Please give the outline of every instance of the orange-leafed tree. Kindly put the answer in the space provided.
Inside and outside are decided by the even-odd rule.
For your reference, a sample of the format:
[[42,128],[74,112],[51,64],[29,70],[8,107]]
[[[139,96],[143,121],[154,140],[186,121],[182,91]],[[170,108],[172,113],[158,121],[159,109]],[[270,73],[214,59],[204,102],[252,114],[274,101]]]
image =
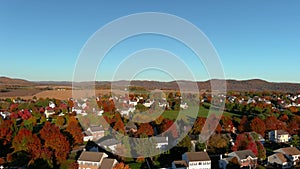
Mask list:
[[72,147],[74,147],[80,145],[82,142],[83,144],[83,136],[81,127],[79,125],[78,121],[75,116],[71,116],[69,119],[66,129],[66,132],[70,133],[72,137],[71,141],[72,145]]
[[121,133],[125,133],[125,127],[123,122],[121,118],[117,119],[116,123],[115,123],[113,128],[116,132],[117,131]]
[[299,122],[297,122],[297,120],[294,116],[294,118],[290,120],[288,124],[287,131],[288,131],[290,135],[294,135],[299,133],[299,128],[300,130],[299,126],[300,128]]
[[200,134],[205,123],[206,119],[207,118],[202,117],[198,117],[194,124],[193,128],[192,129],[193,134]]
[[129,166],[124,164],[123,162],[119,163],[112,169],[130,169],[130,167]]
[[46,122],[43,127],[40,131],[40,136],[42,140],[43,138],[44,143],[44,147],[45,147],[48,149],[53,151],[56,160],[54,164],[60,164],[66,161],[68,153],[69,153],[70,149],[70,145],[66,138],[61,132],[59,128],[53,124],[49,123],[51,122]]
[[286,128],[286,126],[282,123],[284,122],[279,121],[275,116],[271,116],[267,118],[266,118],[265,122],[266,126],[266,130],[270,131],[271,130],[276,130],[281,129],[285,130]]
[[259,134],[263,136],[265,135],[266,127],[264,121],[257,117],[256,117],[251,121],[251,125],[250,123],[252,131],[254,131]]
[[247,116],[243,116],[240,122],[240,125],[238,127],[239,132],[243,133],[241,132],[247,132],[251,131],[250,121],[248,120]]
[[153,127],[148,123],[142,123],[139,127],[137,131],[137,134],[140,135],[152,136],[154,133]]
[[223,129],[227,132],[229,132],[233,131],[233,126],[234,128],[232,120],[233,119],[229,116],[223,116],[221,120],[222,125]]
[[29,160],[30,158],[29,164],[34,162],[37,159],[42,157],[42,152],[43,154],[41,141],[36,134],[33,134],[30,130],[23,128],[21,129],[20,129],[16,136],[14,138],[12,143],[12,147],[14,150],[13,154],[14,153],[18,152],[23,151],[27,152],[29,155]]

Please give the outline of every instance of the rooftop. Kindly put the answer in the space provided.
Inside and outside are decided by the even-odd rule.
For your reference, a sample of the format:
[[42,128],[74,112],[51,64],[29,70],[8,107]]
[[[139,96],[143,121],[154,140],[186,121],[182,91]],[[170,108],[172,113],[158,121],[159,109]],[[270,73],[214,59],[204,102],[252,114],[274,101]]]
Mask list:
[[208,152],[187,152],[186,154],[189,161],[209,161],[211,160],[207,153]]
[[100,162],[104,154],[104,153],[99,152],[95,152],[83,151],[80,156],[78,160],[79,161],[85,161],[96,162]]

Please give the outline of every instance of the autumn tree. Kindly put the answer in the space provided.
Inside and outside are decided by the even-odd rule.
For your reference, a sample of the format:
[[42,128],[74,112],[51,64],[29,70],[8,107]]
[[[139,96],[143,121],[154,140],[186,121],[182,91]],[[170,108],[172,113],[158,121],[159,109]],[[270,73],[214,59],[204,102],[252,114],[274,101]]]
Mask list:
[[257,157],[263,160],[267,159],[266,158],[266,150],[262,143],[258,141],[255,142],[257,147],[258,152]]
[[119,163],[112,169],[130,169],[130,167],[129,166],[124,164],[123,162]]
[[59,127],[55,126],[56,125],[49,123],[51,122],[46,122],[43,127],[40,131],[40,136],[44,143],[44,146],[50,150],[51,150],[55,153],[53,153],[56,160],[53,164],[60,164],[66,161],[67,157],[68,154],[70,149],[70,145],[66,138],[60,131]]
[[122,119],[118,119],[114,125],[113,129],[116,131],[120,132],[121,133],[125,133],[125,127],[123,122]]
[[249,120],[248,120],[247,116],[243,116],[240,122],[240,125],[238,127],[239,132],[243,133],[241,132],[247,132],[251,131],[251,128]]
[[78,122],[76,118],[77,117],[71,116],[68,121],[68,123],[65,131],[71,134],[72,138],[72,147],[79,145],[82,143],[83,143],[83,136],[81,127],[80,127]]
[[207,118],[202,117],[198,117],[196,120],[192,129],[192,133],[195,134],[200,134],[205,123],[206,119]]
[[229,132],[233,131],[233,126],[234,128],[232,120],[230,116],[223,116],[221,120],[222,126],[225,131],[225,132]]
[[1,120],[0,127],[0,140],[4,142],[5,145],[7,141],[8,142],[11,141],[13,132],[13,121],[9,120],[3,120],[2,122]]
[[259,134],[263,136],[264,137],[266,129],[266,127],[264,121],[257,117],[255,117],[251,122],[250,126],[251,126],[252,131],[254,131]]
[[139,127],[137,131],[138,136],[139,135],[152,136],[154,133],[153,127],[148,123],[142,123]]
[[214,134],[216,135],[211,136],[208,141],[208,151],[217,154],[215,153],[220,153],[220,154],[228,152],[228,150],[230,143],[230,139],[224,135],[218,134]]
[[286,127],[285,126],[283,123],[284,122],[279,121],[275,116],[271,116],[267,118],[266,118],[265,122],[266,128],[266,130],[270,131],[271,130],[276,130],[281,129],[285,130]]
[[298,134],[300,127],[299,129],[300,125],[299,127],[299,121],[298,123],[295,117],[291,120],[290,119],[290,123],[289,121],[288,124],[287,131],[288,131],[290,135]]
[[42,153],[43,153],[42,149],[42,145],[40,140],[37,135],[33,134],[32,133],[30,130],[23,128],[24,129],[20,129],[18,133],[14,138],[12,144],[12,148],[14,149],[14,153],[18,152],[23,151],[27,152],[30,157],[30,159],[29,164],[33,163],[35,160],[42,157]]
[[257,146],[254,139],[253,138],[249,133],[245,133],[243,134],[239,134],[236,139],[236,141],[233,147],[232,148],[233,151],[246,150],[251,150],[256,156],[258,155],[258,151]]

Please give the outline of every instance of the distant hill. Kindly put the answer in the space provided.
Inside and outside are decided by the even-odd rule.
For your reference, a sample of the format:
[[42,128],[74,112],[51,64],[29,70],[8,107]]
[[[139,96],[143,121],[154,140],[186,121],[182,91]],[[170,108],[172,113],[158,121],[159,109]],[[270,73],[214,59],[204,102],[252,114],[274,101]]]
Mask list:
[[27,86],[34,85],[35,83],[25,80],[21,79],[17,79],[5,77],[0,77],[0,85],[11,86]]
[[[235,80],[226,80],[227,87],[227,91],[256,91],[260,92],[264,91],[285,92],[289,92],[296,93],[300,92],[300,84],[296,83],[280,83],[268,82],[263,80],[257,79],[254,79],[250,80],[245,80],[241,81]],[[173,81],[174,82],[168,82],[148,81],[132,81],[130,84],[133,86],[138,86],[143,87],[147,89],[154,89],[171,90],[175,90],[179,89],[177,82]],[[225,80],[219,80],[213,79],[215,80],[212,80],[201,82],[197,82],[199,90],[210,90],[210,85],[211,81],[214,81],[216,84],[225,82],[223,81]],[[194,83],[189,81],[184,81],[185,84],[190,85],[188,84]],[[114,83],[119,84],[124,84],[124,80],[123,82],[119,81]],[[96,84],[101,85],[101,81]],[[178,83],[182,83],[183,81],[178,81]],[[107,81],[105,84],[107,85]]]
[[[264,91],[285,92],[300,93],[300,83],[280,83],[268,82],[263,80],[257,79],[252,79],[250,80],[241,80],[243,81],[235,80],[226,80],[227,87],[227,91],[257,91],[259,92]],[[142,87],[149,90],[157,89],[166,90],[179,90],[178,84],[183,83],[190,85],[194,82],[188,81],[176,81],[168,82],[152,81],[137,80],[129,82],[131,86]],[[57,86],[71,86],[73,82],[63,81],[44,81],[34,82],[20,79],[16,79],[5,77],[0,77],[0,85],[5,86],[42,86],[46,85]],[[201,82],[197,82],[199,90],[203,91],[210,90],[210,82],[213,81],[217,84],[225,82],[223,80],[212,79],[214,80],[205,81]],[[107,89],[111,87],[111,82],[102,82],[96,81],[96,87],[102,89]],[[117,81],[113,84],[123,86],[124,84],[128,84],[128,81]],[[80,84],[84,86],[89,86],[95,82],[82,82],[76,84]]]

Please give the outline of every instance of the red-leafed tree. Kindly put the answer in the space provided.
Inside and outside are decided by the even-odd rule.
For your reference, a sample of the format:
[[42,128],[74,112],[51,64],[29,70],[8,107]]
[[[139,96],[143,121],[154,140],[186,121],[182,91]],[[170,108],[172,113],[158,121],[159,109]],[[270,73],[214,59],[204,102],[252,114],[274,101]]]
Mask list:
[[82,143],[83,143],[83,136],[81,127],[80,127],[78,122],[76,118],[73,116],[72,115],[69,119],[66,129],[66,132],[70,133],[72,137],[72,147],[79,145]]
[[18,112],[18,116],[24,120],[26,120],[30,118],[31,117],[31,113],[26,109],[24,110],[22,110]]
[[233,151],[246,150],[251,150],[256,156],[258,155],[258,151],[257,146],[254,139],[253,138],[249,133],[245,133],[243,134],[239,134],[236,139],[236,141],[233,147],[232,148]]
[[5,145],[9,142],[10,142],[13,136],[14,129],[15,123],[11,120],[5,120],[0,123],[0,144],[1,142],[4,146]]
[[265,135],[266,127],[264,121],[257,117],[256,117],[251,121],[251,125],[250,123],[252,131],[254,131],[259,134],[263,136]]
[[137,131],[137,134],[140,135],[152,136],[154,133],[153,127],[148,123],[142,123],[139,127]]
[[68,154],[70,149],[70,145],[66,138],[60,131],[59,127],[55,126],[56,125],[49,123],[51,122],[46,122],[43,127],[40,131],[40,136],[44,141],[44,146],[49,149],[53,151],[54,151],[54,155],[56,159],[56,163],[59,164],[60,164],[66,161],[67,157]]

